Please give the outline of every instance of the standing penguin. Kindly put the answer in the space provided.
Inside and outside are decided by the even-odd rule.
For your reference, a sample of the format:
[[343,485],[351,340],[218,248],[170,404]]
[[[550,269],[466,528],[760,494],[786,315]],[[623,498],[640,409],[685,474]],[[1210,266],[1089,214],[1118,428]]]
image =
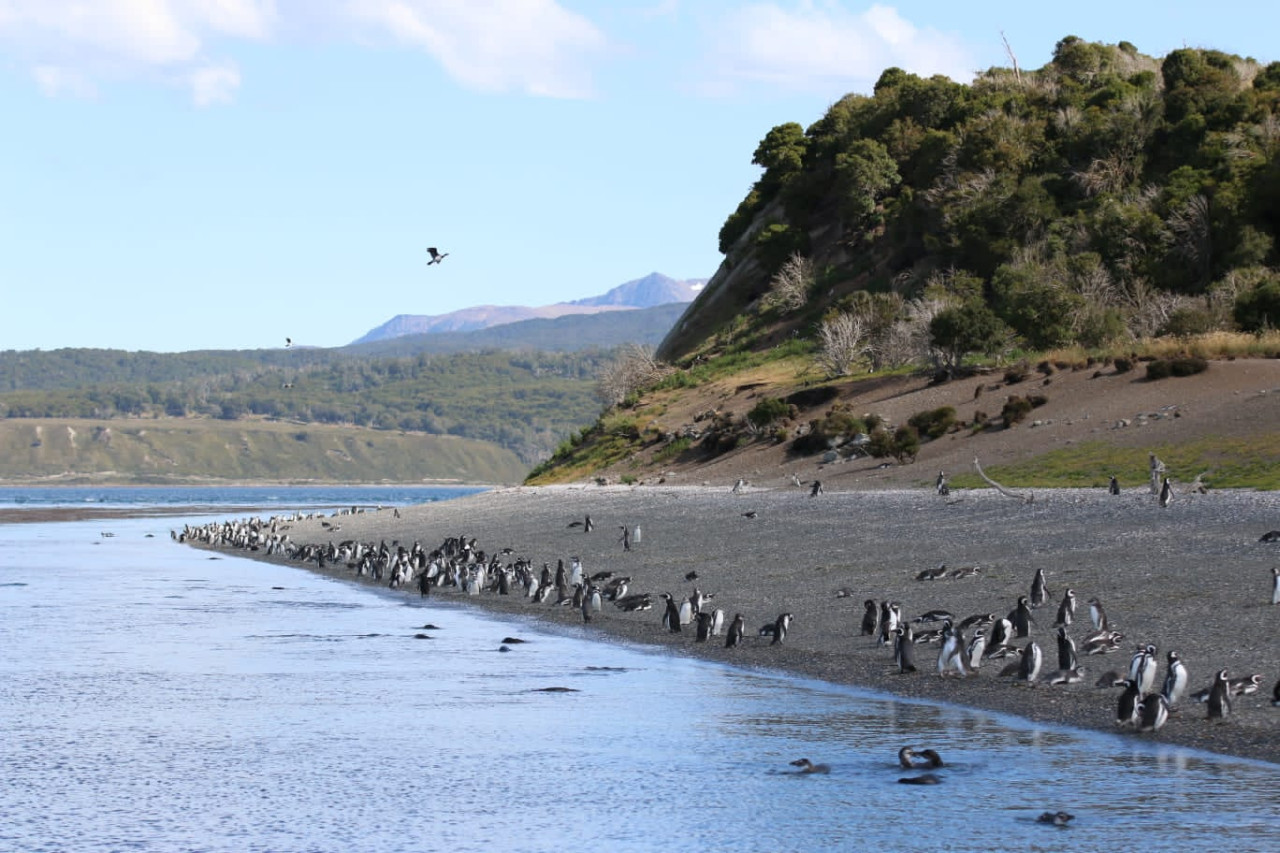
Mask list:
[[662,593],[661,595],[666,601],[665,607],[662,619],[663,626],[671,633],[677,633],[681,632],[681,621],[679,608],[676,604],[673,596],[668,593]]
[[944,677],[949,668],[954,667],[960,676],[966,676],[964,638],[962,633],[952,627],[950,620],[945,620],[942,630],[942,643],[939,653],[937,664],[939,677]]
[[742,613],[737,613],[730,625],[727,635],[725,644],[726,648],[730,648],[738,646],[742,640],[745,628],[745,619]]
[[1280,604],[1280,567],[1274,567],[1271,569],[1272,575],[1272,583],[1271,604],[1274,605]]
[[1037,679],[1042,665],[1042,650],[1033,640],[1025,647],[1019,663],[1019,669],[1016,677],[1017,681],[1033,682]]
[[1027,596],[1019,596],[1015,610],[1010,612],[1008,618],[1014,629],[1016,638],[1025,638],[1029,636],[1031,625],[1034,621],[1031,614]]
[[1156,658],[1156,646],[1147,644],[1139,647],[1132,657],[1129,672],[1129,679],[1134,680],[1140,692],[1145,696],[1154,687],[1158,665]]
[[895,663],[900,674],[917,671],[913,658],[913,651],[914,641],[910,625],[900,625],[894,629],[894,645]]
[[773,639],[770,645],[780,645],[784,643],[790,625],[793,617],[791,613],[783,613],[778,616],[774,624]]
[[712,613],[712,623],[710,632],[711,636],[718,636],[722,633],[724,626],[725,612],[721,609],[717,608]]
[[993,621],[991,628],[991,633],[986,645],[990,649],[994,649],[1007,644],[1013,637],[1013,626],[1011,621],[1007,618],[1001,618]]
[[1139,720],[1137,726],[1138,732],[1151,732],[1158,731],[1167,721],[1169,713],[1169,707],[1164,695],[1156,693],[1150,693],[1145,696],[1139,705],[1138,714]]
[[1163,508],[1168,507],[1172,500],[1173,496],[1173,491],[1168,477],[1164,477],[1162,483],[1159,494],[1159,505]]
[[1067,634],[1065,627],[1059,627],[1057,638],[1058,670],[1074,670],[1078,667],[1076,647],[1074,642]]
[[1074,619],[1074,615],[1076,607],[1076,598],[1072,588],[1067,588],[1058,609],[1057,618],[1055,622],[1055,626],[1070,626]]
[[706,642],[711,633],[714,616],[708,612],[701,612],[697,614],[695,642]]
[[1232,711],[1227,669],[1221,669],[1216,676],[1208,700],[1208,719],[1226,719]]
[[823,493],[823,487],[820,480],[815,479],[812,484],[810,493],[810,497],[819,495]]
[[966,651],[966,657],[968,665],[971,671],[976,672],[980,669],[987,642],[986,636],[983,628],[980,627],[975,630],[973,638],[969,642]]
[[864,603],[864,613],[861,624],[860,634],[864,636],[871,636],[876,634],[879,624],[879,608],[874,599],[867,599]]
[[1047,586],[1047,582],[1042,568],[1038,568],[1033,579],[1030,595],[1030,604],[1032,608],[1037,608],[1043,605],[1049,598],[1049,592]]
[[1109,629],[1108,622],[1104,608],[1099,598],[1094,597],[1089,600],[1091,621],[1095,632]]
[[1117,708],[1116,725],[1124,727],[1137,725],[1138,718],[1140,695],[1136,683],[1130,679],[1126,679],[1124,683],[1125,689],[1119,698]]
[[1109,477],[1109,484],[1108,486],[1109,494],[1114,495],[1120,495],[1120,487],[1116,478],[1114,475]]
[[1168,651],[1167,656],[1167,672],[1161,692],[1169,706],[1175,704],[1185,691],[1188,681],[1188,673],[1178,654],[1174,651]]

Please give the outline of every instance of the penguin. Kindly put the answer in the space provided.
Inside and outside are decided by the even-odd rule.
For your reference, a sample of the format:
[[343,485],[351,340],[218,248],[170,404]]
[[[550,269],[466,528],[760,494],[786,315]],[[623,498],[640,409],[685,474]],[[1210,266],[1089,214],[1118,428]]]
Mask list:
[[1046,579],[1042,568],[1038,568],[1034,576],[1030,594],[1030,604],[1032,608],[1037,608],[1045,604],[1049,597],[1049,593]]
[[1089,600],[1091,621],[1095,632],[1107,630],[1109,628],[1105,611],[1099,598],[1094,597]]
[[976,673],[980,668],[987,642],[984,629],[980,627],[975,630],[974,637],[970,640],[966,649],[966,657],[969,668]]
[[1117,479],[1113,474],[1109,478],[1108,490],[1110,495],[1120,495],[1120,487]]
[[710,635],[714,618],[712,614],[708,612],[700,612],[697,616],[695,642],[706,642]]
[[1058,670],[1074,670],[1078,667],[1076,646],[1074,642],[1067,634],[1065,627],[1059,627],[1057,638]]
[[937,494],[944,496],[949,495],[949,488],[944,470],[940,470],[935,482],[935,489]]
[[1020,662],[1016,680],[1030,683],[1035,682],[1038,677],[1042,663],[1042,653],[1040,647],[1033,641],[1027,644],[1023,651]]
[[1274,567],[1271,569],[1272,577],[1272,583],[1271,604],[1276,605],[1280,604],[1280,567]]
[[1048,683],[1053,686],[1078,683],[1083,680],[1085,670],[1078,667],[1071,669],[1058,671],[1050,678]]
[[1013,626],[1016,638],[1027,638],[1030,634],[1030,628],[1034,621],[1031,614],[1028,598],[1020,595],[1014,610],[1010,612],[1008,619]]
[[879,626],[879,607],[874,599],[867,599],[864,603],[864,613],[861,624],[860,635],[867,636],[875,635]]
[[1167,672],[1163,684],[1161,692],[1169,706],[1173,706],[1184,693],[1188,682],[1188,673],[1178,654],[1174,651],[1168,651],[1167,656]]
[[1121,727],[1132,726],[1136,725],[1138,719],[1140,695],[1136,683],[1130,679],[1124,679],[1124,685],[1125,689],[1118,701],[1116,717],[1116,725]]
[[932,785],[941,783],[941,779],[936,774],[930,773],[926,773],[913,777],[902,777],[898,779],[898,783],[902,784],[919,785]]
[[1145,696],[1139,705],[1137,729],[1140,732],[1154,732],[1159,730],[1167,721],[1169,713],[1169,704],[1163,695],[1158,693],[1150,693]]
[[679,607],[676,604],[673,596],[668,593],[662,593],[661,597],[667,601],[662,619],[663,626],[671,633],[677,633],[681,632],[681,619]]
[[584,533],[591,533],[594,529],[594,525],[593,521],[590,516],[586,514],[583,526]]
[[885,645],[893,641],[894,632],[900,622],[900,611],[895,603],[886,600],[880,603],[880,632],[878,641],[880,645]]
[[1074,815],[1063,811],[1050,812],[1046,811],[1036,818],[1036,822],[1062,827],[1067,826],[1070,821],[1074,819]]
[[[584,623],[590,623],[592,618],[590,600],[586,595],[578,595],[579,600],[578,604]],[[581,591],[581,586],[578,590]]]
[[800,768],[797,772],[799,774],[826,774],[830,772],[830,767],[826,764],[814,764],[807,758],[801,758],[790,762],[791,765]]
[[742,613],[737,613],[729,628],[726,639],[725,648],[731,648],[736,647],[742,642],[745,626],[745,619]]
[[1135,681],[1140,692],[1144,695],[1151,691],[1154,686],[1158,666],[1155,655],[1156,649],[1154,645],[1147,644],[1139,647],[1132,657],[1128,675],[1130,679]]
[[1208,698],[1208,719],[1226,719],[1232,711],[1228,678],[1228,672],[1225,668],[1217,673]]
[[1071,588],[1067,588],[1058,609],[1057,618],[1055,622],[1055,626],[1069,626],[1073,623],[1076,606],[1076,598],[1074,592]]
[[791,613],[783,613],[778,616],[774,624],[773,639],[770,645],[780,645],[784,643],[790,625],[793,617]]
[[679,605],[677,616],[680,626],[691,624],[694,617],[694,608],[692,602],[686,599]]
[[1247,695],[1253,695],[1257,693],[1261,683],[1262,675],[1255,674],[1250,676],[1237,679],[1229,679],[1228,684],[1230,696]]
[[1001,618],[993,621],[990,636],[987,643],[987,653],[994,649],[1008,644],[1013,637],[1013,631],[1012,622],[1006,618]]
[[1163,477],[1159,497],[1159,504],[1161,508],[1167,508],[1173,499],[1173,491],[1168,477]]
[[1280,707],[1280,681],[1277,682],[1273,689],[1273,697],[1271,703],[1273,707]]
[[921,750],[917,752],[909,746],[904,746],[899,750],[898,759],[900,766],[904,769],[936,769],[945,765],[937,751],[930,748]]
[[710,633],[711,636],[719,636],[723,631],[724,627],[725,613],[723,609],[716,608],[712,613],[712,623]]
[[810,492],[810,497],[814,497],[823,493],[823,487],[820,480],[815,479],[812,484]]
[[914,644],[909,624],[896,627],[894,633],[894,643],[895,663],[898,667],[899,675],[917,671],[913,657],[913,650]]
[[949,620],[944,623],[942,631],[942,643],[939,653],[937,663],[939,677],[945,677],[948,669],[954,666],[960,676],[968,676],[965,664],[963,634],[953,628]]

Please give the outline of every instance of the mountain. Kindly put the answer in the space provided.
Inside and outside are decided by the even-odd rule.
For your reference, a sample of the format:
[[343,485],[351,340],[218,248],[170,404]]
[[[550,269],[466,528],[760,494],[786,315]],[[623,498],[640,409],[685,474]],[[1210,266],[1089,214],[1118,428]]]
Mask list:
[[655,272],[642,278],[624,283],[599,296],[538,307],[482,305],[438,315],[398,315],[354,341],[353,345],[365,344],[410,335],[432,334],[473,331],[533,319],[552,319],[567,315],[586,314],[651,307],[672,303],[692,302],[706,279],[676,280]]

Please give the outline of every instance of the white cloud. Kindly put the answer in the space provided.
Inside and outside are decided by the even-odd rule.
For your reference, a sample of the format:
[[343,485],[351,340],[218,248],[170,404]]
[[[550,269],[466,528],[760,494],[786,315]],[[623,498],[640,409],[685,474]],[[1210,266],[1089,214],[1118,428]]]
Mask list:
[[740,89],[744,84],[767,85],[790,90],[827,90],[840,87],[868,90],[886,67],[896,66],[923,76],[942,74],[967,83],[973,76],[971,56],[960,38],[913,25],[890,6],[874,5],[861,12],[848,12],[840,2],[802,2],[786,8],[777,3],[758,3],[738,10],[717,23],[708,60],[710,73],[703,88],[721,93]]
[[589,68],[590,60],[603,53],[607,39],[587,18],[568,11],[552,0],[377,0],[351,0],[351,13],[381,34],[426,51],[442,64],[447,73],[464,86],[483,91],[522,91],[529,94],[571,98],[589,96],[593,89]]
[[79,94],[93,88],[95,79],[190,79],[197,103],[223,102],[239,82],[238,70],[208,58],[206,42],[218,38],[263,39],[268,36],[275,18],[275,0],[0,0],[0,48],[27,62],[41,90],[50,95]]

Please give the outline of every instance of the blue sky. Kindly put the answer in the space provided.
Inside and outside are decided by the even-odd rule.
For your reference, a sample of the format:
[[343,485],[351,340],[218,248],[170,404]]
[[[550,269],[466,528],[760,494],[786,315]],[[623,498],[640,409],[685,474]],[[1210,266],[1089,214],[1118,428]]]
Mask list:
[[[1279,58],[1280,6],[1274,3],[1128,2],[1018,3],[651,0],[0,0],[0,94],[6,119],[0,141],[0,350],[88,346],[161,351],[282,346],[286,336],[303,345],[341,346],[398,313],[437,314],[477,304],[544,304],[590,296],[655,270],[678,278],[711,276],[718,264],[717,231],[759,174],[750,155],[770,127],[791,120],[808,126],[845,92],[866,92],[888,65],[968,81],[976,70],[1006,63],[1002,30],[1025,68],[1041,66],[1065,34],[1112,43],[1126,39],[1156,57],[1181,46],[1212,47],[1270,62]],[[427,245],[451,253],[442,265],[426,267]]]

